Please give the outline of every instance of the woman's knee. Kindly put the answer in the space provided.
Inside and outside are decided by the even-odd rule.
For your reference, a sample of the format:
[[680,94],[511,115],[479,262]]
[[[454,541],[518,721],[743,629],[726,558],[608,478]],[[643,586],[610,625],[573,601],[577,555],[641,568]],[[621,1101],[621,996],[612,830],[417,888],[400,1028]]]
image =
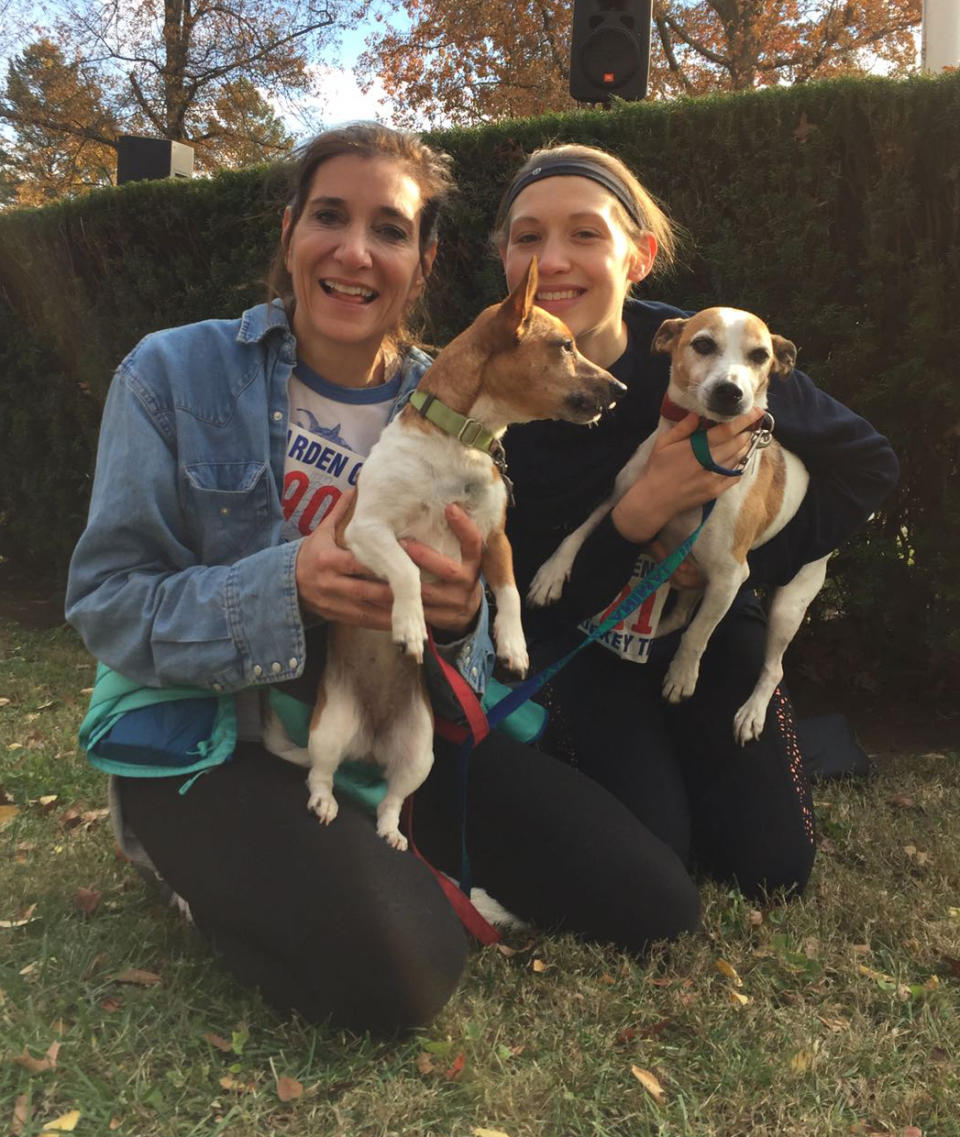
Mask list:
[[467,958],[466,936],[452,910],[423,913],[412,900],[405,912],[398,903],[358,924],[333,919],[322,931],[305,923],[284,928],[275,926],[266,934],[209,927],[200,915],[198,924],[233,975],[246,986],[257,988],[270,1006],[282,1013],[295,1012],[310,1022],[385,1036],[404,1032],[428,1024],[450,999],[458,986]]

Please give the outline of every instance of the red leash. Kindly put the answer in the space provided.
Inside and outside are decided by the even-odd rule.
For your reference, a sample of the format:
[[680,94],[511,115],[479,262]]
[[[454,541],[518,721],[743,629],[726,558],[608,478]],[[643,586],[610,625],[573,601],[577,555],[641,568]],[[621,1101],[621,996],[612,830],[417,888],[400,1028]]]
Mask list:
[[[471,687],[455,668],[441,657],[436,648],[432,633],[428,633],[428,647],[462,709],[467,725],[463,726],[441,719],[435,721],[435,732],[446,740],[460,745],[462,755],[468,745],[471,750],[489,734],[490,728],[480,703]],[[413,794],[404,803],[403,811],[406,833],[413,853],[432,873],[467,931],[485,946],[501,940],[501,933],[484,918],[472,903],[466,890],[470,883],[469,879],[462,880],[460,887],[431,864],[418,849],[413,834]],[[465,839],[465,785],[461,785],[461,844]],[[467,775],[462,771],[461,782]],[[464,856],[464,865],[469,863]]]

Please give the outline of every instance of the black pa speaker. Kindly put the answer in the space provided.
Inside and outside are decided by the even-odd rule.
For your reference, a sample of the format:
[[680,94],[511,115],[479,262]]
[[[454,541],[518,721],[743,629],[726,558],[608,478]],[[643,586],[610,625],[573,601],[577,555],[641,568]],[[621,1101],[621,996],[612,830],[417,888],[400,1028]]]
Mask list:
[[118,156],[117,185],[137,180],[160,179],[170,177],[192,177],[194,151],[190,146],[171,140],[147,137],[125,135],[118,138],[117,152]]
[[608,102],[613,95],[626,100],[639,100],[646,96],[649,67],[652,0],[574,0],[570,73],[570,93],[575,99],[585,102]]

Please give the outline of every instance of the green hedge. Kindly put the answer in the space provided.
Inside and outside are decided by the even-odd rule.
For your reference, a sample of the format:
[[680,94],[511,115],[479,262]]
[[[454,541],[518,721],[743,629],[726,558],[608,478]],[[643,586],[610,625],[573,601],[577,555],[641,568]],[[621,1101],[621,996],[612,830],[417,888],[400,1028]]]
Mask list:
[[[831,582],[819,605],[821,617],[841,615],[859,638],[860,666],[894,669],[926,686],[946,684],[960,657],[960,490],[957,479],[960,395],[955,377],[960,341],[960,75],[934,79],[841,81],[731,96],[624,106],[432,135],[454,158],[461,192],[446,220],[429,298],[428,338],[441,343],[502,291],[502,277],[486,240],[500,193],[524,152],[547,141],[577,140],[611,148],[632,165],[693,237],[682,265],[648,293],[691,308],[719,302],[753,309],[801,347],[800,363],[822,386],[869,418],[892,439],[903,466],[902,486],[869,528],[832,561]],[[231,316],[263,297],[263,274],[277,236],[284,193],[282,169],[260,167],[203,181],[138,183],[41,209],[0,214],[0,554],[22,563],[51,567],[61,575],[83,519],[100,405],[118,359],[149,330],[211,316]]]

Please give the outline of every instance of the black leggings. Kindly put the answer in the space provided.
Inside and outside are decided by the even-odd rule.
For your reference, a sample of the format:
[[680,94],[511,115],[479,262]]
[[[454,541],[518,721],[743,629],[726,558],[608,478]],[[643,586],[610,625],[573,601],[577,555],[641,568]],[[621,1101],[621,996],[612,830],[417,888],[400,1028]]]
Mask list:
[[[295,1009],[308,1019],[385,1034],[427,1023],[453,994],[466,960],[466,935],[431,873],[410,853],[397,853],[375,834],[373,819],[340,796],[340,813],[328,827],[308,813],[304,770],[245,744],[232,761],[203,776],[182,796],[179,779],[119,779],[123,814],[165,880],[189,902],[195,922],[240,982],[260,988],[267,1001],[280,1010]],[[496,732],[472,754],[467,837],[475,881],[511,911],[543,928],[562,928],[632,951],[698,928],[699,896],[679,857],[606,790],[572,768]],[[460,871],[455,748],[438,739],[433,772],[415,796],[416,843],[434,865],[455,876]]]
[[662,680],[674,653],[679,632],[655,642],[649,662],[642,665],[622,662],[604,647],[587,648],[554,680],[550,698],[559,708],[548,744],[565,750],[578,767],[624,802],[644,825],[676,851],[684,863],[713,878],[736,883],[747,896],[757,898],[777,887],[800,891],[806,883],[814,860],[813,808],[789,700],[779,688],[772,697],[761,739],[740,747],[733,734],[733,716],[752,690],[761,669],[766,624],[760,604],[754,601],[733,609],[714,632],[703,658],[696,692],[679,706],[666,703],[661,694]]
[[[812,815],[788,702],[776,695],[763,739],[740,750],[732,740],[732,717],[757,675],[764,623],[758,614],[740,613],[725,620],[710,643],[695,696],[679,708],[665,707],[658,693],[664,652],[644,667],[621,663],[602,648],[588,648],[556,682],[581,771],[496,732],[472,754],[467,833],[475,881],[515,914],[543,928],[563,929],[634,952],[699,926],[699,896],[686,865],[735,881],[752,897],[775,887],[803,888],[813,861]],[[123,814],[167,882],[189,902],[198,927],[242,983],[257,987],[278,1010],[295,1009],[309,1019],[383,1034],[428,1023],[454,992],[466,959],[466,936],[430,872],[410,853],[399,854],[376,836],[372,818],[340,796],[340,815],[327,827],[308,812],[304,770],[245,744],[232,761],[203,776],[182,796],[179,779],[120,779]],[[460,871],[455,747],[437,739],[435,765],[415,800],[415,839],[432,864],[455,876]]]

